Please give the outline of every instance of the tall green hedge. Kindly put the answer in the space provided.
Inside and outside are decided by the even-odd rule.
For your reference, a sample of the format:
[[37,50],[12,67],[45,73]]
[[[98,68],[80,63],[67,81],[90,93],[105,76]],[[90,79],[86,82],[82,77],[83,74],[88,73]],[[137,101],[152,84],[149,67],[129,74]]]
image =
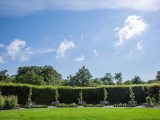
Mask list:
[[[18,96],[19,105],[20,104],[26,104],[28,97],[30,86],[32,89],[32,101],[37,103],[38,104],[43,104],[50,105],[52,101],[55,101],[55,96],[54,98],[55,92],[56,88],[57,89],[60,97],[59,98],[60,103],[78,103],[79,93],[82,89],[83,95],[84,100],[85,102],[90,104],[90,103],[94,104],[98,103],[103,100],[104,93],[103,88],[107,89],[109,103],[113,104],[118,103],[127,103],[129,100],[129,87],[131,86],[123,85],[112,86],[96,87],[63,87],[43,86],[35,86],[24,84],[18,84],[4,83],[0,83],[0,90],[2,93],[2,95],[14,95]],[[135,98],[136,100],[139,104],[145,102],[145,97],[149,94],[157,99],[158,99],[158,90],[160,90],[160,84],[153,84],[149,85],[147,84],[145,85],[133,85],[132,87],[135,94]]]

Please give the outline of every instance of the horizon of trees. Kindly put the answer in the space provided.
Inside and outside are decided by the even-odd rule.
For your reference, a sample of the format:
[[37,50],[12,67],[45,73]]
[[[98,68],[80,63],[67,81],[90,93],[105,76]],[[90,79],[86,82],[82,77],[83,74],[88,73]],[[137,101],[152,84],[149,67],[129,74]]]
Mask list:
[[82,66],[74,75],[70,75],[66,78],[68,79],[63,79],[61,74],[56,71],[52,66],[46,66],[48,65],[44,66],[27,66],[19,67],[16,75],[9,75],[7,70],[4,70],[0,71],[0,82],[4,82],[21,83],[35,85],[44,85],[63,86],[74,86],[91,87],[103,85],[120,85],[125,84],[123,85],[137,84],[141,84],[148,83],[146,84],[155,83],[160,83],[160,71],[157,71],[157,74],[154,80],[149,80],[146,82],[142,80],[141,79],[138,75],[134,76],[131,80],[123,80],[122,73],[120,72],[113,75],[111,73],[107,73],[102,77],[97,78],[93,78],[93,77],[89,70],[84,66]]

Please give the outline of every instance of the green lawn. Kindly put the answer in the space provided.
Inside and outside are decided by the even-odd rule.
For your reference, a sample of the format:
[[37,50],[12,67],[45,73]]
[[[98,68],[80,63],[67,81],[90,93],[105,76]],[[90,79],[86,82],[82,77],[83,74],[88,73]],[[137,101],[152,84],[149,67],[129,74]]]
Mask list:
[[45,109],[38,109],[20,110],[12,110],[0,111],[0,120],[160,120],[160,109],[152,109],[146,108],[148,109],[140,108],[67,108],[51,109],[47,109],[43,108]]

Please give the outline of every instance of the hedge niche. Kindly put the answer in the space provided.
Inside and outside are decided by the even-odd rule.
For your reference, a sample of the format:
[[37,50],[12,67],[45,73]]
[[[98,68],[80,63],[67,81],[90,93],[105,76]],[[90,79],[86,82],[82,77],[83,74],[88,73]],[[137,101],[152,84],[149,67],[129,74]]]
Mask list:
[[[59,96],[59,102],[68,104],[71,103],[78,103],[79,94],[82,89],[83,93],[83,100],[88,104],[97,104],[103,101],[104,95],[104,88],[107,90],[108,94],[108,100],[110,104],[127,103],[130,99],[129,94],[129,87],[132,87],[130,86],[120,85],[115,86],[95,87],[63,87],[43,86],[35,86],[23,84],[20,84],[0,83],[0,90],[4,96],[13,95],[14,95],[18,96],[18,100],[19,104],[26,104],[28,98],[30,87],[32,87],[32,96],[31,98],[33,102],[36,102],[36,104],[40,104],[49,105],[54,101],[55,101],[55,90],[58,90]],[[150,85],[142,85],[132,86],[133,91],[135,94],[135,100],[136,100],[138,104],[144,103],[145,102],[145,98],[149,95],[153,97],[157,100],[158,100],[158,90],[160,90],[160,84],[154,84]]]
[[9,84],[0,84],[0,89],[3,96],[8,96],[13,95],[18,96],[18,104],[26,104],[26,103],[28,99],[29,90],[30,86],[28,85],[23,85]]

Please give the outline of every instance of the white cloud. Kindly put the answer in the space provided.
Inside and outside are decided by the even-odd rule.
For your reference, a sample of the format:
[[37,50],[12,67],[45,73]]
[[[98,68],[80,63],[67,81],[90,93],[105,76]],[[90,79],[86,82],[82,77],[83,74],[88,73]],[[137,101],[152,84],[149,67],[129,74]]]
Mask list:
[[98,50],[93,50],[94,55],[97,56],[99,55],[97,51]]
[[75,60],[78,62],[84,61],[84,55],[82,53],[81,56],[77,57]]
[[116,46],[120,46],[125,45],[127,41],[136,36],[139,35],[145,31],[147,27],[147,24],[142,20],[140,16],[132,15],[133,16],[128,16],[126,20],[125,19],[123,27],[118,29],[116,28],[117,30],[117,34],[116,32],[118,39],[116,45]]
[[6,46],[4,44],[0,44],[0,48],[4,48]]
[[137,44],[137,50],[139,50],[143,49],[143,44],[139,42]]
[[14,39],[16,40],[13,40],[7,48],[8,55],[10,56],[12,60],[15,60],[17,57],[21,62],[28,61],[30,56],[33,55],[33,52],[31,48],[29,47],[26,48],[26,42],[24,40],[18,39]]
[[73,41],[72,41],[65,40],[61,42],[58,49],[57,50],[57,58],[64,57],[66,52],[71,49],[75,47],[75,45]]
[[7,49],[8,51],[9,56],[13,59],[11,60],[15,60],[15,59],[21,51],[21,49],[25,47],[26,43],[25,41],[19,39],[15,39],[15,40],[11,42]]
[[0,64],[4,63],[4,60],[2,56],[0,56]]
[[38,11],[45,10],[53,10],[57,9],[64,10],[68,10],[81,11],[87,10],[106,9],[128,9],[144,11],[155,11],[160,10],[160,1],[158,0],[26,0],[11,0],[13,1],[7,0],[1,0],[0,3],[0,14],[3,15],[22,15],[31,14]]

